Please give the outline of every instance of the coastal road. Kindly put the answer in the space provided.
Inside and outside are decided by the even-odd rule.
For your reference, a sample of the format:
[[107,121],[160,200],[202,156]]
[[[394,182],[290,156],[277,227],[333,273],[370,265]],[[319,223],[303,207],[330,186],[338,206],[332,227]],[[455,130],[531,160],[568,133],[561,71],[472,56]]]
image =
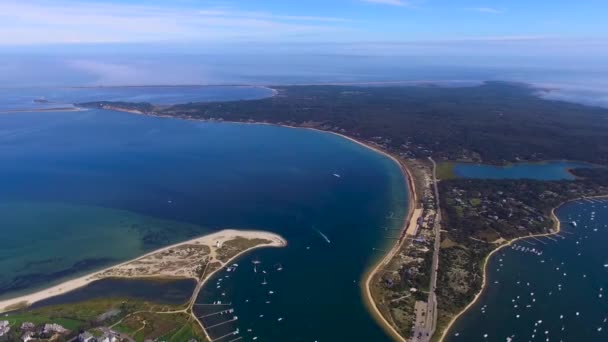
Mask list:
[[440,236],[441,230],[441,212],[436,174],[437,166],[435,161],[430,156],[429,159],[433,165],[433,185],[436,204],[436,215],[433,230],[434,228],[435,237],[432,264],[431,277],[428,301],[427,302],[426,329],[428,333],[428,340],[430,340],[436,330],[437,314],[437,304],[436,293],[439,252],[441,240]]

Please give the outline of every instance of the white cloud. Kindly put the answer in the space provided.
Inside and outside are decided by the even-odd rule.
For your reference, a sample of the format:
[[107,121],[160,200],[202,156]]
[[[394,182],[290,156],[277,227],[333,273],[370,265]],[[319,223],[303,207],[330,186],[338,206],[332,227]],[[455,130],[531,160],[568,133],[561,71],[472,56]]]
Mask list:
[[304,16],[258,12],[250,12],[227,8],[176,8],[147,5],[136,5],[113,3],[84,3],[67,0],[51,2],[40,2],[30,3],[12,0],[0,0],[0,45],[8,45],[58,43],[112,43],[135,42],[188,41],[239,39],[262,39],[283,38],[296,35],[316,35],[345,30],[339,25],[348,21],[342,18],[318,16]]
[[476,7],[474,8],[470,8],[470,10],[476,11],[482,13],[495,14],[499,14],[503,13],[503,11],[495,8],[487,7]]
[[362,0],[362,1],[370,3],[383,4],[383,5],[400,6],[406,6],[408,3],[406,1],[402,0]]

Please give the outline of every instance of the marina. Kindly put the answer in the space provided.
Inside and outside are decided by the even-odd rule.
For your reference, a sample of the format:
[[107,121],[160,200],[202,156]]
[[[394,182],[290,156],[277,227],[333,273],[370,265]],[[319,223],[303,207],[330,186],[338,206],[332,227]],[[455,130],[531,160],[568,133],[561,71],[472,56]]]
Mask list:
[[[608,287],[608,275],[605,264],[606,258],[604,243],[608,238],[608,199],[583,199],[565,204],[556,211],[562,227],[560,234],[519,240],[495,253],[489,261],[487,271],[488,282],[480,298],[452,327],[445,340],[450,341],[519,341],[602,341],[608,339],[606,332],[608,328],[608,305],[604,293]],[[533,245],[524,244],[532,240]]]

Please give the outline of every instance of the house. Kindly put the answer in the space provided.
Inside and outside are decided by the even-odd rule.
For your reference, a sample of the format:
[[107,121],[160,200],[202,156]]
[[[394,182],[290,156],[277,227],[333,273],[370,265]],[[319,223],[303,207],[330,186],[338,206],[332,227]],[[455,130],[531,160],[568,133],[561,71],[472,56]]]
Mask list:
[[82,333],[78,335],[78,341],[81,342],[92,342],[96,341],[94,337],[91,333],[85,331],[85,332]]
[[5,320],[4,321],[0,321],[0,337],[3,336],[9,332],[10,330],[9,322]]
[[27,331],[22,335],[21,339],[23,342],[27,342],[34,339],[35,332],[33,331]]
[[43,333],[51,335],[56,333],[60,334],[63,334],[68,332],[69,331],[62,326],[58,324],[54,323],[49,323],[51,324],[45,324],[44,328],[43,329]]
[[98,340],[101,342],[117,342],[119,341],[118,336],[118,334],[112,331],[107,331],[109,332],[105,332],[101,338]]
[[21,325],[20,329],[23,331],[31,331],[35,329],[35,324],[31,322],[23,322]]

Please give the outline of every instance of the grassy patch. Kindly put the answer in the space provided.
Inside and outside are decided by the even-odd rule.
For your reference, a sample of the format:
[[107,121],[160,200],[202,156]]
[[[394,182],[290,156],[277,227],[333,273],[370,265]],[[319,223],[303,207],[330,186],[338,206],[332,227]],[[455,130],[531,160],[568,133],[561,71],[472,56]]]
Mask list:
[[190,316],[184,313],[167,314],[147,312],[139,312],[131,315],[123,320],[119,325],[115,326],[116,330],[131,336],[137,341],[151,340],[170,341],[186,341],[192,338],[199,340],[203,340],[203,334],[200,328],[194,322],[190,320]]
[[437,178],[443,180],[455,178],[457,178],[454,172],[455,163],[451,162],[442,162],[437,165]]
[[203,335],[193,328],[188,315],[180,313],[174,314],[168,314],[162,313],[154,314],[149,318],[137,312],[162,312],[182,309],[185,306],[165,305],[131,299],[115,298],[104,298],[75,303],[47,306],[10,313],[2,318],[9,321],[10,325],[17,335],[22,322],[30,322],[38,326],[50,323],[56,323],[72,331],[67,338],[75,337],[79,330],[86,330],[102,326],[110,326],[122,320],[116,330],[126,333],[132,333],[143,327],[143,320],[146,320],[146,328],[136,335],[136,340],[141,341],[150,336],[156,338],[169,334],[168,338],[179,331],[185,326],[189,327],[182,331],[180,336],[191,336],[200,340]]
[[469,200],[470,204],[475,207],[480,205],[481,203],[481,199],[477,198],[473,198]]
[[441,243],[440,248],[449,248],[453,247],[458,246],[458,243],[457,243],[453,241],[448,238],[445,238]]
[[257,238],[249,239],[241,237],[237,237],[233,239],[225,242],[224,242],[221,247],[217,250],[217,254],[216,258],[223,262],[227,262],[231,258],[243,251],[248,249],[259,245],[272,243],[270,240]]

